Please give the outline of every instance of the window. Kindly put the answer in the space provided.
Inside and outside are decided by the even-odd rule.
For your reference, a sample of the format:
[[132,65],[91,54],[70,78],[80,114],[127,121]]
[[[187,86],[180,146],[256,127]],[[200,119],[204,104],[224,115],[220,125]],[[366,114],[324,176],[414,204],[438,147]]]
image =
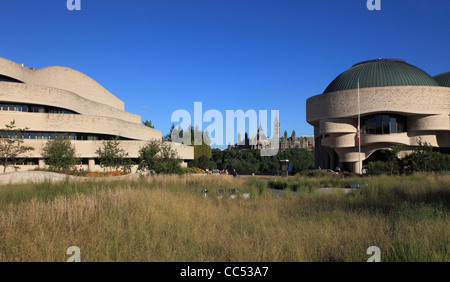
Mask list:
[[372,134],[392,134],[397,133],[406,132],[406,118],[402,116],[398,115],[386,114],[382,114],[380,115],[376,115],[366,116],[361,118],[361,133]]
[[0,104],[0,111],[15,111],[26,112],[43,113],[47,113],[68,114],[76,114],[78,113],[72,111],[60,108],[48,106],[39,105],[17,104]]

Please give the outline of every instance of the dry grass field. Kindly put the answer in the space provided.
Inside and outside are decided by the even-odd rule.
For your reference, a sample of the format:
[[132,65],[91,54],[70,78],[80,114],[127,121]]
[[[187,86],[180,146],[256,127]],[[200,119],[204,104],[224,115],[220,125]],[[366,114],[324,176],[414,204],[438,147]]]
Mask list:
[[[428,174],[398,177],[385,176],[349,179],[336,176],[323,176],[315,177],[299,176],[277,180],[294,182],[297,192],[296,196],[288,191],[281,197],[274,197],[265,180],[236,178],[228,176],[157,176],[116,181],[93,179],[86,182],[74,181],[0,185],[0,261],[67,261],[66,249],[71,246],[80,247],[82,261],[229,262],[249,261],[254,262],[365,261],[370,257],[365,253],[369,246],[380,247],[382,261],[450,261],[450,174]],[[316,189],[322,187],[337,187],[356,181],[367,183],[367,187],[349,194],[335,193],[331,195],[318,193]],[[238,197],[232,200],[227,193],[218,198],[217,190],[239,188]],[[202,189],[209,189],[208,197],[202,195]],[[250,199],[242,198],[243,193],[250,193]]]

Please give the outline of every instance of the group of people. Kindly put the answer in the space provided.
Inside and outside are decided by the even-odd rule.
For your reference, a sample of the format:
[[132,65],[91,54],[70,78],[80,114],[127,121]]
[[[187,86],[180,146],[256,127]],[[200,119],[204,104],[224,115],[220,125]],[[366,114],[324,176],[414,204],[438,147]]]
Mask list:
[[[235,179],[237,177],[237,173],[236,169],[233,169],[232,174]],[[222,174],[228,174],[228,170],[224,169],[219,172]]]

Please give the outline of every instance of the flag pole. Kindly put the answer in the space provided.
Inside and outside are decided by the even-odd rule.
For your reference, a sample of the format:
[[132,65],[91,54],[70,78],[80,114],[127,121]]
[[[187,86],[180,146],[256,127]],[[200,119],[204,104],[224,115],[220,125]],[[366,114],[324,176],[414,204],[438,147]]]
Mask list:
[[359,170],[358,174],[362,175],[361,152],[361,147],[360,142],[361,144],[360,137],[360,92],[359,77],[358,79],[358,115],[357,136],[359,155],[359,161],[358,166]]

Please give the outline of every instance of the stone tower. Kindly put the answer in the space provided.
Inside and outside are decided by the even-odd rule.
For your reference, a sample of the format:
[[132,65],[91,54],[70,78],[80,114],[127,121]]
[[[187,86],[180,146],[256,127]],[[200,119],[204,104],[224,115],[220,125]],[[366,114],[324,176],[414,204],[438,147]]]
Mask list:
[[278,114],[278,112],[277,111],[275,118],[273,128],[273,132],[272,134],[274,139],[279,139],[281,137],[280,128],[280,124]]

